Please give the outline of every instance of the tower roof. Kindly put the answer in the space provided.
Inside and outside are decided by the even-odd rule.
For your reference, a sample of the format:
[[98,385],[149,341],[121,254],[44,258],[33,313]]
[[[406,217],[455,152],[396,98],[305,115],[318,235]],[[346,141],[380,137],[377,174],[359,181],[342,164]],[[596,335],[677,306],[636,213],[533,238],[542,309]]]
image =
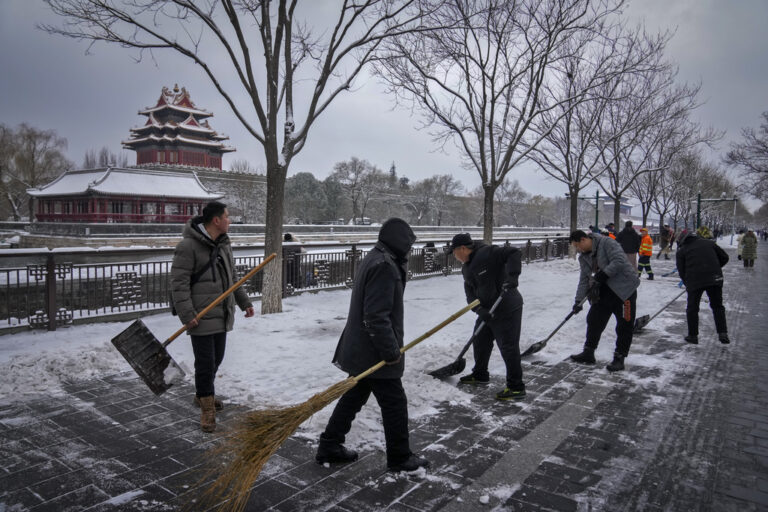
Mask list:
[[142,115],[149,115],[156,112],[167,110],[171,110],[191,114],[199,118],[212,117],[213,114],[203,109],[197,108],[191,99],[187,90],[183,86],[180,90],[176,83],[174,89],[170,91],[167,87],[163,87],[161,94],[155,106],[146,108],[138,113]]

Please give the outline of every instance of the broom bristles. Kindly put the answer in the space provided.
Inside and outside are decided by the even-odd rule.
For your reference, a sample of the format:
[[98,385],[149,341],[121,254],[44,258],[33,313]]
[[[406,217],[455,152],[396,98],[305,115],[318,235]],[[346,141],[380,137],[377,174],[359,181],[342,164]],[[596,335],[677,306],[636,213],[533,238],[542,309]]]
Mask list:
[[[246,414],[235,426],[223,443],[211,450],[212,460],[218,460],[223,456],[230,460],[224,470],[209,486],[203,494],[202,501],[211,505],[220,504],[219,510],[239,512],[244,509],[252,487],[268,460],[302,423],[334,401],[356,385],[357,381],[351,377],[333,385],[324,391],[316,394],[303,403],[283,408],[263,409]],[[220,469],[216,467],[207,474],[219,473]]]

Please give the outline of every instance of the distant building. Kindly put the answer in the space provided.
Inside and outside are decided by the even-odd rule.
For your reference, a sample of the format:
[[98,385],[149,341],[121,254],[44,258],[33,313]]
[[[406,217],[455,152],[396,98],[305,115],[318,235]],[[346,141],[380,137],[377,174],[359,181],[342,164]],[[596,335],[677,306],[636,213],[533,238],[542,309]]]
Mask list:
[[159,164],[180,165],[222,169],[222,153],[236,151],[233,147],[227,146],[222,142],[229,137],[217,134],[209,125],[207,119],[214,115],[195,106],[185,88],[176,85],[172,91],[164,86],[156,105],[139,111],[140,115],[147,116],[147,121],[142,127],[130,129],[132,137],[122,143],[125,148],[135,150],[137,158],[135,163],[139,166],[151,166]]
[[35,202],[35,218],[41,222],[63,222],[182,223],[201,212],[203,206],[211,200],[220,199],[227,203],[234,221],[255,223],[262,221],[267,179],[261,175],[222,171],[222,155],[236,149],[223,143],[228,137],[220,135],[211,128],[206,120],[214,115],[195,106],[185,88],[175,86],[172,91],[164,86],[156,105],[138,112],[148,118],[144,126],[130,129],[131,138],[122,142],[125,148],[136,151],[136,165],[129,168],[112,167],[66,171],[49,184],[26,190]]
[[190,217],[199,213],[204,205],[211,200],[220,199],[222,195],[209,192],[200,182],[195,173],[175,173],[164,170],[129,168],[108,168],[68,171],[47,185],[34,189],[29,189],[28,193],[37,201],[36,218],[42,222],[108,222],[151,223],[183,223]]

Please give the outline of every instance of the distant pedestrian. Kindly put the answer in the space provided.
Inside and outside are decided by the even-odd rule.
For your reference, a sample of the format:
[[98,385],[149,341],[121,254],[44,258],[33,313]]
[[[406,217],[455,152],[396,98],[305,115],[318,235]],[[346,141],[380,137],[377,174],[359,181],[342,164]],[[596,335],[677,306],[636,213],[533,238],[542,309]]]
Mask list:
[[587,296],[591,304],[587,317],[586,341],[582,352],[569,356],[572,360],[581,363],[592,364],[596,362],[594,353],[611,316],[616,317],[616,344],[613,361],[605,367],[612,372],[622,370],[631,345],[636,312],[637,289],[640,283],[635,269],[630,263],[618,243],[607,237],[586,234],[579,229],[570,234],[570,243],[579,254],[580,276],[572,313],[578,313],[583,307],[579,304]]
[[372,393],[381,409],[386,445],[387,466],[390,471],[412,471],[429,466],[428,461],[413,454],[410,449],[409,441],[407,399],[401,380],[404,371],[405,357],[400,351],[403,346],[404,324],[403,295],[406,282],[408,255],[416,238],[410,226],[403,219],[391,218],[380,227],[377,244],[365,255],[356,272],[347,321],[333,357],[333,363],[350,375],[358,375],[382,360],[388,364],[361,380],[339,399],[324,431],[320,437],[316,458],[317,463],[347,463],[358,459],[357,453],[343,446],[355,416],[367,402]]
[[214,379],[224,357],[227,332],[233,329],[236,304],[249,317],[255,316],[254,308],[242,286],[198,321],[196,315],[236,282],[235,265],[230,240],[227,234],[230,223],[227,206],[214,200],[203,207],[202,216],[191,218],[184,227],[182,239],[175,248],[171,269],[172,300],[179,319],[190,328],[186,331],[191,338],[194,357],[196,395],[193,402],[201,409],[201,428],[203,432],[214,432],[216,428],[215,412],[223,407],[222,402],[215,398]]
[[632,221],[627,221],[621,232],[617,235],[616,240],[622,248],[628,260],[633,268],[637,268],[637,254],[639,250],[641,242],[641,237],[634,228]]
[[653,248],[653,241],[646,228],[644,226],[641,230],[641,237],[642,235],[641,244],[639,250],[638,269],[637,267],[638,277],[642,277],[642,272],[645,271],[648,275],[648,280],[654,280],[654,275],[651,266],[651,259]]
[[758,242],[754,231],[750,229],[743,236],[741,241],[742,247],[742,254],[743,264],[745,268],[750,268],[754,266],[754,263],[757,256],[757,246]]
[[742,242],[745,232],[742,228],[736,238],[737,244],[737,256],[738,260],[742,260],[743,243]]
[[666,260],[670,259],[669,255],[672,241],[671,240],[672,233],[668,225],[665,224],[660,231],[660,249],[657,255],[657,260],[663,254]]
[[[462,265],[462,274],[464,278],[464,289],[468,304],[479,298],[482,304],[474,309],[478,316],[474,329],[478,328],[481,323],[485,324],[473,341],[475,365],[471,373],[460,378],[460,384],[487,384],[489,380],[488,365],[495,340],[498,346],[506,367],[506,386],[495,395],[497,400],[518,400],[526,397],[519,346],[523,306],[523,299],[518,289],[518,281],[521,270],[521,251],[517,248],[509,246],[500,247],[486,244],[480,241],[473,241],[469,233],[460,233],[453,237],[449,250]],[[503,295],[503,299],[492,315],[489,310],[498,297]]]
[[295,290],[304,286],[301,269],[301,255],[304,251],[300,244],[301,242],[296,236],[291,233],[284,233],[283,255],[285,274],[284,280],[287,286],[289,283]]
[[679,240],[679,247],[676,257],[677,269],[687,291],[688,299],[686,311],[688,331],[685,341],[692,344],[698,344],[699,322],[698,314],[701,297],[705,291],[709,300],[720,342],[724,344],[730,343],[727,326],[725,309],[722,298],[723,278],[722,268],[729,260],[728,254],[713,241],[691,234],[687,233]]

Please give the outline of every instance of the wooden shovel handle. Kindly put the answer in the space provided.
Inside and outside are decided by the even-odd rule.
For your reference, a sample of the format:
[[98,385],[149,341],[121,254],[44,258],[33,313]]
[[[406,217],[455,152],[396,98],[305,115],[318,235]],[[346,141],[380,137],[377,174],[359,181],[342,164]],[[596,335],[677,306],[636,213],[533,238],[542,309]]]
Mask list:
[[[220,295],[200,312],[196,315],[195,319],[199,320],[241,286],[267,265],[270,261],[276,257],[276,253],[272,253],[263,260],[260,264],[249,271],[245,276],[235,283],[228,289]],[[164,348],[180,335],[188,329],[188,325],[186,324],[173,334],[162,344]]]
[[[473,308],[480,305],[480,300],[475,300],[464,307],[433,328],[418,337],[400,349],[400,354],[404,353],[408,350],[458,318]],[[364,372],[352,378],[357,382],[358,382],[384,366],[387,362],[382,360],[378,363]]]

